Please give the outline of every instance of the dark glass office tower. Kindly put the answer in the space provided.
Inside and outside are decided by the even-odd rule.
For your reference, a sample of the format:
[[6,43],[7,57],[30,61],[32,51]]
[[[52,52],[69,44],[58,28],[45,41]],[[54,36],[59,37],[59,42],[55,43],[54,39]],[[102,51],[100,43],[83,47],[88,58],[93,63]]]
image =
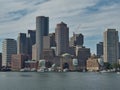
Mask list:
[[17,54],[27,54],[27,41],[26,34],[24,33],[19,33],[17,40]]
[[103,56],[103,42],[99,42],[96,46],[97,52],[97,56],[99,57]]
[[83,46],[84,42],[84,36],[81,34],[77,34],[73,33],[73,35],[70,39],[70,46]]
[[27,51],[28,55],[32,57],[32,47],[36,42],[36,30],[28,30],[27,43]]
[[49,30],[49,18],[44,16],[39,16],[37,17],[36,18],[36,42],[37,56],[37,60],[41,59],[42,58],[43,46],[43,36],[48,36]]

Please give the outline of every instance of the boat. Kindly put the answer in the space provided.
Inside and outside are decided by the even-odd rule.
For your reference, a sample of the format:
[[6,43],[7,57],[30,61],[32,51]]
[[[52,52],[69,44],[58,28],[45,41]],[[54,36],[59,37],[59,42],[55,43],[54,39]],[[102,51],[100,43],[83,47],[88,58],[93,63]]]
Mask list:
[[43,69],[38,69],[37,72],[45,72],[45,70]]
[[68,69],[66,68],[62,70],[64,71],[62,72],[68,72]]
[[118,74],[120,74],[120,72],[115,72]]
[[26,70],[24,69],[20,69],[20,72],[24,72]]
[[31,71],[31,72],[35,72],[36,70],[36,68],[32,68]]

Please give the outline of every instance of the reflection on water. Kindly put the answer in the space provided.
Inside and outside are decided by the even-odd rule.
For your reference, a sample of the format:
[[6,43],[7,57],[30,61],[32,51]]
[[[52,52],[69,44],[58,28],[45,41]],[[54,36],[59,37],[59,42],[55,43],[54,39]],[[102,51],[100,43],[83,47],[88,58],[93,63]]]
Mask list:
[[115,73],[102,73],[104,74],[96,73],[84,73],[76,72],[58,73],[46,73],[28,72],[0,72],[0,90],[120,90],[120,84],[119,86],[120,80],[120,75]]

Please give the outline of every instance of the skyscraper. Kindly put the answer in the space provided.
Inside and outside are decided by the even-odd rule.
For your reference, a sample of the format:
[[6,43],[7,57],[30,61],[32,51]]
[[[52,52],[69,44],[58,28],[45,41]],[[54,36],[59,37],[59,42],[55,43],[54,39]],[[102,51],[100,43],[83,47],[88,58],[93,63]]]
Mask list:
[[83,46],[84,40],[84,36],[81,34],[77,34],[73,33],[73,35],[70,39],[70,46],[78,46],[76,45],[80,46]]
[[100,57],[103,55],[103,42],[99,42],[96,46],[97,52],[97,56]]
[[68,52],[69,44],[69,28],[66,26],[68,25],[62,22],[59,24],[57,24],[55,31],[56,47],[56,51],[57,50],[56,54],[59,55],[63,54],[64,53]]
[[106,29],[108,30],[104,32],[104,62],[109,62],[110,64],[117,63],[119,56],[118,42],[119,43],[118,31],[115,30],[117,29]]
[[36,30],[28,30],[28,35],[30,38],[30,42],[33,46],[36,42]]
[[27,54],[27,41],[26,34],[24,33],[19,33],[17,40],[17,54]]
[[36,42],[37,56],[37,60],[41,59],[42,58],[43,46],[43,36],[48,36],[49,30],[49,18],[44,16],[39,16],[37,17],[36,18]]
[[50,47],[56,47],[55,37],[55,33],[51,33],[49,34],[50,40]]
[[120,58],[120,41],[119,43],[119,60]]
[[11,56],[12,54],[16,54],[17,52],[17,45],[16,40],[12,39],[5,39],[2,44],[2,66],[11,66]]
[[32,56],[32,44],[33,46],[36,42],[36,30],[28,30],[27,43],[27,52],[29,56]]

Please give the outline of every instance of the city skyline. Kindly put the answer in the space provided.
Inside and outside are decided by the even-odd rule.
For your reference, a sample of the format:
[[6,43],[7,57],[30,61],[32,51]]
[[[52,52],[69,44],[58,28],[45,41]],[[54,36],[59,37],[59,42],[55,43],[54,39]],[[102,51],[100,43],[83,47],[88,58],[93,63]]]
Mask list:
[[[104,32],[106,28],[114,28],[118,31],[120,31],[119,23],[120,23],[119,17],[119,13],[120,9],[119,10],[120,1],[118,0],[93,0],[86,0],[82,1],[78,0],[72,1],[74,0],[65,0],[67,1],[61,0],[60,1],[54,0],[35,0],[37,1],[29,0],[20,0],[22,1],[14,0],[10,0],[10,4],[5,1],[1,0],[0,3],[2,8],[0,9],[1,13],[0,22],[1,23],[0,30],[0,44],[4,38],[11,38],[16,39],[18,34],[18,33],[23,32],[21,33],[27,32],[28,29],[35,29],[35,17],[43,15],[51,17],[50,18],[50,27],[49,31],[54,33],[56,24],[62,21],[66,23],[68,26],[70,30],[70,36],[71,36],[73,32],[80,33],[82,33],[85,37],[85,46],[91,48],[91,52],[93,53],[97,51],[95,50],[96,46],[96,43],[103,41],[103,32]],[[1,50],[1,43],[0,45],[0,52]],[[69,7],[66,6],[69,4]],[[98,32],[99,30],[99,34]]]

